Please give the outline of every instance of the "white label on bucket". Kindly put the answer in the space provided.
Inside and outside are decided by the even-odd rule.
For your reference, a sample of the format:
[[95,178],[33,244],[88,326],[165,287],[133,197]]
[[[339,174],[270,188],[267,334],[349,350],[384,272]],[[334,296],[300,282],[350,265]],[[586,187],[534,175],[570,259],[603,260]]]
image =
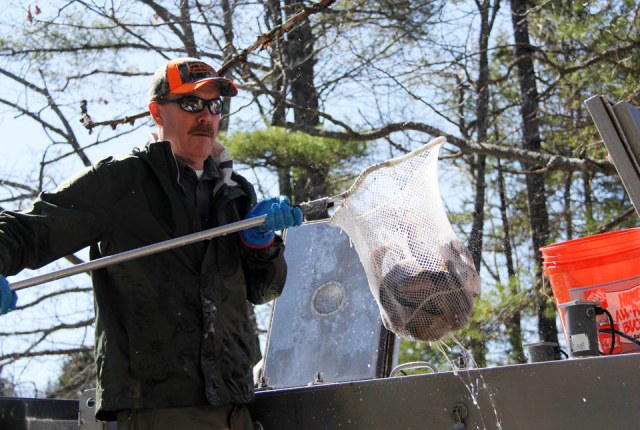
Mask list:
[[589,340],[586,334],[582,333],[580,334],[572,335],[570,340],[571,346],[571,351],[575,352],[586,351],[590,350],[589,344]]
[[[640,339],[640,276],[603,284],[573,288],[569,290],[572,300],[601,301],[601,306],[609,311],[613,318],[616,329],[635,339]],[[617,353],[636,352],[640,351],[640,347],[627,338],[616,336],[616,344],[621,343]],[[596,319],[600,328],[609,327],[609,318],[605,315],[598,315]],[[601,345],[600,350],[607,353],[610,348],[610,343]],[[604,338],[610,341],[610,334],[605,334]]]

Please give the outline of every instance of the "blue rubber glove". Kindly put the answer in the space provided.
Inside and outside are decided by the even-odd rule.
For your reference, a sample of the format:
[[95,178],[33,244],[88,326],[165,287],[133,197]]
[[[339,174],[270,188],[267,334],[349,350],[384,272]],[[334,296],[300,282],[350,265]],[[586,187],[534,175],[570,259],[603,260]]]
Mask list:
[[303,218],[301,210],[297,207],[291,208],[288,196],[280,196],[266,199],[260,202],[249,211],[244,219],[248,219],[263,215],[267,215],[264,225],[251,228],[240,232],[241,237],[244,243],[250,247],[259,248],[265,247],[269,245],[273,242],[275,235],[273,231],[287,229],[285,228],[300,226]]
[[3,315],[12,310],[16,308],[17,300],[17,293],[13,291],[9,288],[9,284],[4,276],[0,275],[0,313]]

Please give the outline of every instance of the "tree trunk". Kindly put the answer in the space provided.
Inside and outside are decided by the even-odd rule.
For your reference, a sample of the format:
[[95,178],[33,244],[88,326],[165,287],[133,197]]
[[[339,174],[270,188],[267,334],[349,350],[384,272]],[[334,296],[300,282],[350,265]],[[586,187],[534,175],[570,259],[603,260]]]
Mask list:
[[[287,82],[285,78],[283,67],[283,62],[284,52],[286,48],[286,40],[282,37],[277,37],[272,44],[270,48],[270,53],[273,82],[271,90],[276,96],[273,101],[273,109],[271,119],[271,126],[282,126],[286,121],[286,113],[285,106],[283,102],[286,98],[287,94]],[[282,11],[280,0],[268,0],[265,4],[265,22],[269,30],[283,24]],[[279,166],[278,171],[279,194],[288,196],[291,200],[293,204],[297,204],[293,194],[291,168],[290,166]]]
[[[298,125],[315,127],[320,124],[317,112],[319,105],[319,101],[314,82],[314,66],[316,62],[314,48],[315,40],[309,20],[304,20],[296,25],[288,34],[285,53],[286,61],[287,79],[291,93],[292,102],[298,107],[294,108],[294,123]],[[294,202],[298,203],[317,199],[326,196],[327,186],[326,181],[327,169],[321,166],[309,166],[309,168],[302,171],[296,181],[294,188]],[[308,219],[322,219],[329,216],[325,210],[323,213],[316,213],[308,215]],[[288,19],[300,10],[295,7],[288,7],[285,11]],[[286,7],[298,4],[297,0],[283,0]]]
[[[286,120],[286,115],[285,106],[282,101],[286,99],[287,93],[287,82],[285,78],[285,72],[283,68],[284,60],[284,53],[286,49],[286,40],[282,37],[277,37],[271,45],[270,52],[272,74],[274,77],[272,91],[279,96],[274,100],[273,113],[271,120],[271,125],[276,126],[281,126],[285,124]],[[265,3],[267,25],[270,29],[282,25],[283,21],[280,0],[270,0]]]
[[582,177],[584,196],[583,198],[585,215],[584,216],[586,223],[587,230],[590,230],[594,228],[596,224],[593,214],[593,199],[592,201],[593,193],[592,187],[591,185],[592,175],[587,172],[582,173]]
[[[538,115],[538,95],[536,85],[536,79],[532,57],[533,49],[530,44],[527,16],[527,0],[511,0],[512,23],[514,28],[515,46],[515,54],[518,64],[518,74],[520,86],[521,106],[521,114],[523,133],[523,148],[532,151],[541,151],[541,142]],[[527,196],[535,269],[535,290],[540,292],[542,283],[542,255],[539,247],[544,246],[549,235],[549,226],[544,179],[543,174],[528,174],[526,178]],[[539,292],[537,301],[538,307],[538,331],[542,341],[553,342],[558,342],[558,334],[555,317],[556,313],[543,294]],[[537,169],[541,166],[531,166],[525,165],[524,168]]]
[[[488,55],[487,50],[490,31],[489,13],[491,5],[489,0],[485,0],[479,5],[481,20],[479,40],[479,74],[477,84],[477,101],[476,105],[477,125],[477,139],[480,144],[487,141],[489,93],[488,83],[489,79]],[[475,198],[474,203],[473,223],[469,240],[469,247],[472,254],[476,268],[479,272],[482,258],[483,240],[483,228],[485,216],[484,212],[486,181],[485,175],[486,167],[486,155],[474,154],[473,159],[474,187]]]
[[[500,200],[500,210],[504,235],[503,233],[502,241],[506,262],[508,277],[508,287],[511,299],[517,296],[519,292],[515,267],[513,260],[513,250],[511,244],[511,239],[510,224],[507,211],[508,203],[503,174],[500,168],[500,159],[497,159],[498,167],[498,189]],[[510,311],[505,319],[505,325],[511,349],[511,355],[516,363],[523,363],[526,361],[522,344],[521,313],[519,306]]]
[[190,8],[191,6],[189,0],[180,0],[180,17],[181,21],[180,25],[182,29],[183,33],[182,32],[183,37],[182,38],[186,52],[189,57],[198,57],[198,53],[192,26],[191,25]]
[[[309,20],[304,20],[296,25],[288,34],[286,49],[288,79],[291,90],[291,96],[293,103],[303,108],[313,110],[314,112],[294,108],[294,120],[296,124],[316,127],[319,123],[319,119],[316,113],[319,105],[318,96],[314,83],[314,66],[316,62],[314,49],[315,37],[312,32]],[[286,11],[287,19],[299,12],[297,7],[288,7]],[[296,0],[284,0],[286,6],[291,6],[300,3]]]
[[566,172],[566,175],[564,185],[564,193],[563,197],[564,203],[564,215],[566,227],[567,240],[573,240],[573,215],[571,203],[571,189],[573,181],[573,176],[572,172]]
[[[490,18],[491,4],[490,0],[483,0],[481,3],[477,2],[481,19],[479,39],[479,73],[477,85],[477,101],[476,105],[477,125],[477,141],[484,144],[487,140],[489,99],[489,75],[488,42],[492,27],[492,22]],[[474,184],[474,203],[473,222],[469,240],[469,248],[472,254],[476,269],[480,273],[483,245],[483,231],[485,216],[486,166],[486,155],[475,154],[472,158],[472,165]],[[474,360],[478,367],[486,367],[486,346],[484,340],[471,338],[469,346],[471,347]]]
[[278,175],[279,191],[280,195],[284,195],[288,196],[291,200],[292,204],[296,204],[292,198],[293,194],[292,181],[290,170],[290,167],[278,167]]
[[[225,46],[224,50],[225,62],[232,57],[233,53],[232,49],[233,43],[233,36],[232,9],[228,0],[222,0],[221,3],[223,14],[223,30],[225,41]],[[228,132],[229,124],[229,115],[231,111],[232,98],[226,98],[223,104],[223,109],[218,131]]]

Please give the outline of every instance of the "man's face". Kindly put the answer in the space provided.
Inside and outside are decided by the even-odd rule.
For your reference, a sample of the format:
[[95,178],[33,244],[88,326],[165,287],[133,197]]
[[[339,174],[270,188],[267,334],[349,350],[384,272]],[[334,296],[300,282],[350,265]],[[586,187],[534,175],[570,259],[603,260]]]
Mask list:
[[[193,113],[183,111],[177,103],[166,103],[162,104],[151,102],[150,107],[151,112],[159,128],[159,139],[168,140],[176,157],[194,169],[198,170],[202,169],[204,161],[211,153],[217,134],[220,119],[220,115],[213,115],[206,106],[201,112]],[[185,94],[168,94],[164,99],[175,99],[190,96],[194,96],[206,100],[220,98],[220,92],[214,83]]]

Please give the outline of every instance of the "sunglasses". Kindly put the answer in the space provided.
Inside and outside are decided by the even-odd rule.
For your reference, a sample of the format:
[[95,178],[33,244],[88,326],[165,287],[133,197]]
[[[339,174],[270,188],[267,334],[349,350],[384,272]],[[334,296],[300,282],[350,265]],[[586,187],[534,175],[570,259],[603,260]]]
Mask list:
[[205,106],[208,106],[210,112],[214,115],[218,115],[222,113],[223,103],[221,99],[216,99],[206,100],[193,96],[182,97],[182,98],[162,100],[158,100],[157,103],[161,104],[170,103],[177,103],[180,108],[185,111],[191,113],[198,113],[204,110]]

